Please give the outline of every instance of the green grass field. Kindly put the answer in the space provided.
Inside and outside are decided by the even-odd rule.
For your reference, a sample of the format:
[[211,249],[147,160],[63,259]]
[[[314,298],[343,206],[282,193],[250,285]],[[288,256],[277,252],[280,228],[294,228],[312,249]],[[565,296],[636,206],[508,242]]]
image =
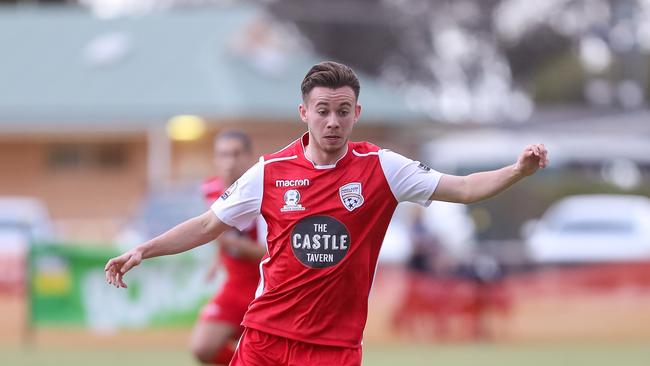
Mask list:
[[[398,345],[378,346],[365,346],[364,351],[364,366],[424,366],[433,365],[456,366],[564,366],[646,366],[650,365],[650,341],[648,344],[590,345],[491,345],[487,344],[432,346],[418,345],[402,346]],[[108,345],[104,348],[85,347],[81,349],[37,347],[27,348],[11,348],[0,346],[0,365],[69,366],[91,365],[96,366],[154,365],[159,366],[176,365],[174,366],[196,365],[186,349],[162,347],[130,348],[118,348]]]

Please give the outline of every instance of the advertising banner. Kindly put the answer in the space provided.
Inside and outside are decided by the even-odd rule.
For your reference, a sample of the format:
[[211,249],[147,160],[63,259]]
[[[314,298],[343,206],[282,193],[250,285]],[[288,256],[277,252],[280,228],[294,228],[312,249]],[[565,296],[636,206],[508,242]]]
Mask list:
[[107,284],[104,275],[104,265],[108,259],[119,254],[116,249],[58,245],[34,245],[30,251],[29,260],[29,280],[31,321],[34,326],[45,325],[49,326],[68,325],[108,330],[124,328],[187,326],[193,323],[201,306],[208,300],[224,278],[208,283],[205,278],[213,248],[206,246],[185,254],[148,260],[126,275],[127,289],[119,289]]

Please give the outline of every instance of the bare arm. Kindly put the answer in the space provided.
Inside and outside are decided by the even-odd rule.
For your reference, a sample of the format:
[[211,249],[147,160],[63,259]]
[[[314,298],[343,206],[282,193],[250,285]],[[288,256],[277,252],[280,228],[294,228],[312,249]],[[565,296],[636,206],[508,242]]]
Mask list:
[[545,168],[548,164],[547,151],[543,144],[537,144],[526,147],[518,158],[516,163],[497,170],[475,173],[465,176],[444,175],[441,179],[435,191],[431,196],[431,200],[437,200],[461,203],[471,203],[483,200],[496,195],[500,193],[518,181],[525,177],[533,174],[540,168]]
[[180,253],[189,250],[213,240],[230,227],[221,221],[213,212],[209,210],[203,214],[188,220],[178,225],[166,232],[136,247],[117,257],[110,259],[105,266],[105,270],[107,282],[118,287],[127,287],[123,280],[123,275],[131,269],[139,264],[143,260],[149,258]]

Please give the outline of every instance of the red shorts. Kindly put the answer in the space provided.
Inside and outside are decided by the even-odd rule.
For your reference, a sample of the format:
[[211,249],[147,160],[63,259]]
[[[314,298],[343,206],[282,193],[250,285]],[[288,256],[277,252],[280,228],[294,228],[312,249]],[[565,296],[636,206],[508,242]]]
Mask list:
[[[250,302],[254,299],[252,298],[244,297],[235,292],[229,291],[223,291],[216,294],[202,309],[200,313],[200,320],[206,322],[226,322],[242,332],[243,328],[241,325],[242,320]],[[236,334],[237,339],[241,333]]]
[[308,343],[273,335],[250,328],[246,328],[242,336],[230,366],[333,366],[361,366],[362,352],[361,348],[351,348],[321,345]]

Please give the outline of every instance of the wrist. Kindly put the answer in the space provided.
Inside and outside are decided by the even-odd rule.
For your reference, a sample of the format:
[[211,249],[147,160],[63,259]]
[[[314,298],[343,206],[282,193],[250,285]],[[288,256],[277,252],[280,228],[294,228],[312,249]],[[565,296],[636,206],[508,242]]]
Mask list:
[[133,249],[134,253],[135,254],[140,256],[140,258],[145,259],[152,257],[151,252],[151,243],[150,241],[138,246]]
[[516,163],[510,166],[511,175],[513,179],[518,180],[523,178],[527,176],[521,168],[519,164]]

